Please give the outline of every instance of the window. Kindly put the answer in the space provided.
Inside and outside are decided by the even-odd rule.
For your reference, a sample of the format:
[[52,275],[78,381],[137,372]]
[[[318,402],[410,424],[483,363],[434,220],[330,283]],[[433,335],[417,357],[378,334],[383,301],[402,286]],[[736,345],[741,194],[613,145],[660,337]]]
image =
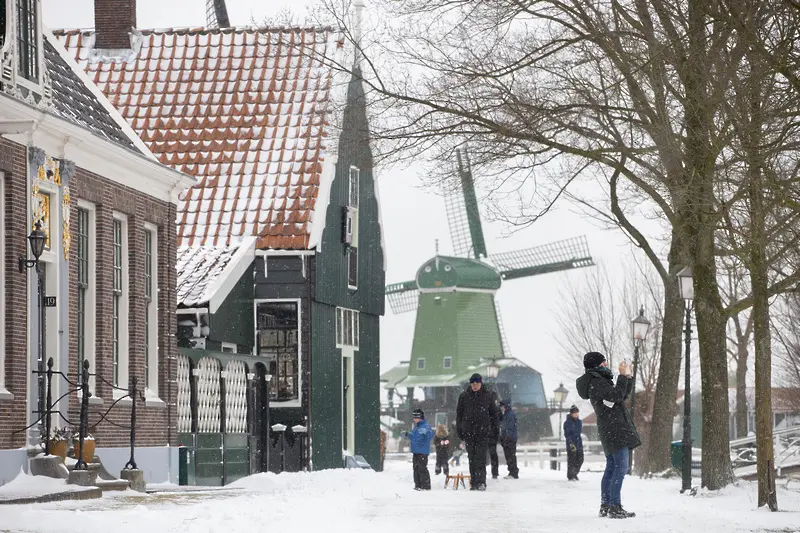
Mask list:
[[[128,292],[127,221],[120,215],[115,215],[112,227],[113,242],[112,247],[112,270],[113,274],[112,297],[112,353],[113,385],[124,389],[128,388]],[[115,395],[122,396],[124,392],[115,390]]]
[[0,258],[3,266],[0,270],[0,400],[7,399],[13,399],[13,396],[9,393],[5,387],[5,320],[6,316],[5,309],[5,300],[6,296],[5,285],[5,267],[6,263],[5,250],[5,176],[0,172]]
[[78,382],[81,383],[83,372],[83,363],[86,356],[86,323],[87,303],[89,288],[89,210],[79,208],[77,212],[77,286],[77,330],[76,334],[77,346],[77,358]]
[[39,59],[38,0],[17,0],[17,36],[19,67],[19,73],[24,79],[39,84]]
[[423,358],[421,358],[417,360],[417,369],[420,370],[424,370],[425,368],[425,359]]
[[[95,279],[96,273],[95,206],[80,199],[78,203],[76,236],[77,256],[77,299],[76,303],[77,323],[76,337],[77,349],[78,381],[82,379],[83,360],[88,360],[90,365],[90,373],[96,372],[95,346],[96,288]],[[90,376],[89,385],[90,391],[95,392],[95,379]]]
[[221,352],[224,353],[237,353],[237,346],[235,343],[225,342],[221,342]]
[[348,288],[355,290],[358,285],[358,249],[355,247],[351,247],[347,249],[348,273]]
[[145,366],[144,371],[146,392],[153,396],[158,396],[158,358],[159,352],[158,329],[158,256],[157,227],[145,223],[144,242],[144,257],[145,263],[144,278],[144,334]]
[[346,251],[348,288],[352,290],[357,289],[358,283],[358,240],[359,218],[358,214],[360,173],[359,169],[351,166],[349,174],[348,205],[348,212],[351,213],[348,223],[353,226],[349,229],[352,235],[351,242]]
[[452,357],[448,356],[443,358],[443,367],[444,369],[448,369],[452,368]]
[[349,184],[348,205],[349,207],[358,208],[359,204],[359,193],[360,171],[357,167],[351,166],[349,174]]
[[360,312],[342,308],[337,308],[337,326],[336,341],[337,347],[347,346],[357,348],[359,347],[359,342],[360,330],[359,322]]
[[279,402],[291,402],[295,400],[300,400],[300,347],[299,336],[300,328],[299,301],[279,301],[256,302],[256,315],[258,355],[266,359],[268,371],[273,377],[270,387],[270,399]]

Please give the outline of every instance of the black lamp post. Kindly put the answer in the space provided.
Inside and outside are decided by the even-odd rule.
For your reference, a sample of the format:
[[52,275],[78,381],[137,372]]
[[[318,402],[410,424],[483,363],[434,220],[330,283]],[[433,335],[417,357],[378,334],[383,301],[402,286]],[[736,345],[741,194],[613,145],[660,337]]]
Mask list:
[[565,387],[564,389],[563,383],[560,383],[559,387],[554,390],[554,399],[559,405],[559,442],[562,436],[562,422],[563,404],[567,397],[569,392]]
[[685,303],[685,365],[684,410],[682,449],[682,484],[681,493],[692,490],[691,468],[692,454],[691,419],[691,379],[690,350],[692,329],[691,328],[691,319],[692,303],[694,295],[692,272],[692,266],[687,266],[677,274],[679,284],[680,294]]
[[[30,260],[22,257],[19,258],[19,270],[22,274],[28,268],[35,268],[37,273],[39,324],[38,349],[37,356],[38,384],[38,411],[40,418],[40,433],[44,423],[44,415],[47,409],[45,402],[45,379],[44,356],[44,299],[43,272],[39,260],[44,250],[47,235],[41,230],[41,222],[37,221],[33,230],[28,237],[31,251],[34,259]],[[49,436],[43,436],[46,443]]]
[[[634,353],[632,381],[633,379],[631,406],[631,419],[635,422],[636,389],[637,379],[637,372],[639,363],[640,351],[650,327],[650,322],[644,316],[644,310],[642,306],[637,317],[631,320],[631,333],[634,345]],[[629,466],[628,473],[632,473],[633,457],[633,452],[629,456]]]

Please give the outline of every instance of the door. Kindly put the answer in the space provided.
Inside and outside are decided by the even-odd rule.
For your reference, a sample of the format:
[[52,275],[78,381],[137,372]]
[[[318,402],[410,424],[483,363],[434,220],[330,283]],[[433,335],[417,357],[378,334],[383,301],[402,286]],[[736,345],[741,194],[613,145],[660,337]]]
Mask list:
[[342,349],[342,445],[343,455],[355,456],[355,415],[354,392],[354,349],[346,347]]
[[267,472],[269,463],[269,400],[268,383],[266,379],[266,367],[259,362],[255,367],[255,377],[252,381],[252,386],[251,435],[251,472]]

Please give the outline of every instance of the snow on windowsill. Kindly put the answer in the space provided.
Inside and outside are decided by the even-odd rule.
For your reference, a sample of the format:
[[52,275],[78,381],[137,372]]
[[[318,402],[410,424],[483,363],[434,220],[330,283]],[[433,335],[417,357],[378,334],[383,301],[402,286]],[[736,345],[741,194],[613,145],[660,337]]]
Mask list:
[[157,394],[150,389],[145,389],[145,407],[163,407],[167,404],[163,400],[159,398]]
[[14,399],[14,395],[8,391],[5,387],[1,386],[0,387],[0,401],[9,401]]

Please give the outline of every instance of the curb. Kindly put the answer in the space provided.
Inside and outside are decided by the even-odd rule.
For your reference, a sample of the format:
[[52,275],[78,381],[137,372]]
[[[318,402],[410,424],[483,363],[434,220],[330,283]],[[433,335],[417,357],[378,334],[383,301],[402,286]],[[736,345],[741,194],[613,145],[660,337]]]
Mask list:
[[98,487],[89,487],[84,490],[70,491],[48,494],[40,496],[32,497],[8,499],[0,499],[0,505],[44,503],[60,501],[96,499],[102,497],[102,490]]

